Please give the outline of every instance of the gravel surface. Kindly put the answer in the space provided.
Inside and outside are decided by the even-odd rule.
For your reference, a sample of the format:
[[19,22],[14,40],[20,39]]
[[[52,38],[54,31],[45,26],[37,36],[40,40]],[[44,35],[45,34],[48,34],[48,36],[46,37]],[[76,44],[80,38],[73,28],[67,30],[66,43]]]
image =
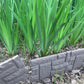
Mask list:
[[72,70],[72,72],[62,73],[61,75],[57,74],[56,74],[50,78],[46,78],[42,80],[40,81],[42,82],[34,82],[30,83],[29,79],[27,82],[21,82],[17,84],[84,84],[84,68],[80,68],[82,69]]
[[73,70],[72,72],[68,72],[60,75],[59,74],[55,74],[52,78],[47,78],[43,80],[39,83],[38,82],[34,82],[31,84],[84,84],[84,68],[79,69],[81,70]]

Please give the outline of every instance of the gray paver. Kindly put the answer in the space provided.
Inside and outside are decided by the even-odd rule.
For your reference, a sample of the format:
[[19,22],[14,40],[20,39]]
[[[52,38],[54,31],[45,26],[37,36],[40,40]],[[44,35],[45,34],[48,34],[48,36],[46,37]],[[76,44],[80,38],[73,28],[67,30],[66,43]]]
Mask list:
[[51,66],[51,62],[47,63],[45,63],[40,65],[40,79],[47,78],[45,77],[50,77]]
[[64,63],[65,62],[65,58],[61,58],[63,59],[57,59],[59,60],[52,61],[52,66],[58,65]]
[[27,69],[26,69],[24,64],[21,60],[19,56],[16,56],[2,63],[0,63],[0,84],[15,84],[19,82],[20,81],[24,81],[22,80],[26,81],[27,79]]
[[31,67],[32,73],[32,75],[38,75],[39,73],[39,66],[37,65],[38,66]]
[[67,67],[68,63],[67,62],[54,66],[52,66],[52,69],[59,70],[59,69]]

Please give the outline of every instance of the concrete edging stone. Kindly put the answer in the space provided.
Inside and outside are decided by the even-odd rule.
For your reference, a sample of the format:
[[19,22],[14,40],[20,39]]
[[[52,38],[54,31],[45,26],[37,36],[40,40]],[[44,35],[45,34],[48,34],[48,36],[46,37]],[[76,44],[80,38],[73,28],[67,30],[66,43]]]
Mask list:
[[[63,72],[65,72],[73,70],[73,69],[77,69],[84,66],[84,48],[79,49],[65,52],[52,55],[48,56],[35,59],[31,60],[30,63],[31,68],[32,72],[31,81],[33,82],[40,81],[48,77],[50,77],[57,73],[60,74]],[[32,68],[35,67],[37,68]]]
[[[63,72],[72,71],[73,69],[77,69],[81,67],[84,67],[84,48],[79,49],[65,52],[52,55],[48,56],[35,59],[30,60],[30,68],[32,72],[31,75],[28,74],[29,72],[29,70],[27,69],[22,61],[19,56],[16,56],[2,63],[0,63],[0,84],[16,84],[20,81],[27,81],[28,79],[29,78],[32,83],[33,82],[42,81],[43,79],[48,78],[52,76],[57,73],[60,74]],[[28,75],[30,76],[28,78]]]
[[27,75],[28,71],[25,66],[23,62],[21,60],[19,56],[14,56],[16,57],[11,58],[8,60],[2,63],[0,63],[0,84],[17,84],[21,81],[27,81]]

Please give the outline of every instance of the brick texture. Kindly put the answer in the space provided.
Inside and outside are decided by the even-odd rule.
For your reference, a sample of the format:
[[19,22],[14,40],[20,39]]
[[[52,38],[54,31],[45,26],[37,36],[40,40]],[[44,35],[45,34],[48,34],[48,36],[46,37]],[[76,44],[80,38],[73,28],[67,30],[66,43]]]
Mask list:
[[[44,57],[35,59],[30,61],[31,68],[32,72],[32,77],[33,77],[31,82],[34,81],[39,81],[37,80],[42,81],[40,80],[47,78],[45,77],[50,77],[57,73],[60,74],[64,72],[70,71],[74,69],[77,69],[81,67],[84,67],[84,48],[80,49],[74,50],[73,51],[69,51],[57,54],[56,54],[49,56]],[[33,68],[34,67],[36,66],[40,66],[38,68],[34,69]],[[36,76],[35,74],[36,72]]]
[[[74,69],[79,69],[80,67],[84,67],[84,48],[80,49],[74,50],[73,51],[69,51],[62,53],[56,54],[49,56],[39,58],[31,60],[30,63],[30,67],[32,72],[31,75],[28,74],[29,69],[28,71],[27,67],[26,69],[24,64],[21,60],[19,56],[16,56],[2,63],[0,63],[0,84],[18,84],[20,80],[21,81],[25,81],[29,80],[26,78],[29,78],[30,80],[32,82],[41,81],[47,77],[50,77],[57,73],[60,74],[64,72],[66,72],[70,71]],[[29,75],[29,77],[27,76]]]
[[25,67],[23,62],[21,61],[19,56],[16,56],[2,63],[0,63],[0,84],[16,84],[20,82],[21,81],[27,81],[27,69]]

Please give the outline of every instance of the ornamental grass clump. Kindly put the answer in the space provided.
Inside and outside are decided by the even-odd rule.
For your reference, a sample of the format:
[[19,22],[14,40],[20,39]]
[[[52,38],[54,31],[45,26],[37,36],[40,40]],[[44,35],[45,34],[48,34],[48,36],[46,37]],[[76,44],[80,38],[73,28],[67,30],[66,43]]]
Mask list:
[[[8,53],[12,54],[12,55],[16,53],[17,48],[17,44],[20,48],[20,44],[25,45],[24,47],[28,49],[27,50],[30,56],[36,54],[37,54],[40,56],[45,56],[51,54],[51,51],[53,55],[53,53],[57,53],[63,48],[65,48],[65,46],[75,45],[80,40],[82,40],[82,44],[84,41],[84,27],[83,29],[84,23],[84,4],[84,0],[46,0],[1,0],[0,3],[0,38],[2,42],[8,51]],[[18,42],[19,40],[19,44]]]
[[[7,49],[9,54],[13,54],[12,55],[16,53],[17,46],[18,42],[18,25],[15,26],[14,23],[14,17],[12,12],[10,12],[12,11],[10,10],[14,11],[14,4],[13,0],[5,0],[7,1],[2,0],[1,6],[0,19],[0,34],[1,40],[3,44],[6,48]],[[11,8],[11,10],[9,9]]]
[[[72,7],[73,11],[71,15],[72,18],[74,14],[76,14],[77,11],[81,9],[81,12],[78,13],[78,15],[75,18],[74,21],[73,21],[70,29],[72,30],[76,25],[79,24],[79,23],[82,19],[84,19],[84,0],[74,0]],[[84,36],[84,20],[81,23],[78,27],[71,35],[69,39],[69,42],[70,44],[69,45],[75,45],[76,43],[79,42],[80,39],[83,39]],[[82,9],[81,8],[82,8]]]
[[20,4],[19,2],[19,6],[18,8],[16,0],[15,2],[15,6],[16,12],[14,12],[12,11],[16,19],[19,24],[20,30],[20,32],[22,32],[24,40],[23,41],[24,44],[28,51],[29,55],[33,55],[35,53],[36,49],[37,35],[37,33],[35,23],[35,18],[34,20],[35,17],[33,13],[34,11],[34,1],[30,0],[21,0]]
[[72,25],[72,23],[80,12],[82,11],[82,8],[75,13],[72,17],[68,19],[70,12],[70,8],[72,4],[72,0],[66,0],[68,1],[64,0],[60,1],[60,6],[59,4],[59,0],[42,0],[40,1],[36,1],[35,13],[36,19],[37,28],[38,34],[38,38],[40,42],[40,53],[38,53],[42,56],[48,55],[53,49],[54,53],[60,52],[59,51],[63,46],[64,44],[65,46],[66,41],[71,34],[72,33],[82,24],[83,20],[82,18],[76,26],[74,26],[74,27],[71,31],[70,28]]

